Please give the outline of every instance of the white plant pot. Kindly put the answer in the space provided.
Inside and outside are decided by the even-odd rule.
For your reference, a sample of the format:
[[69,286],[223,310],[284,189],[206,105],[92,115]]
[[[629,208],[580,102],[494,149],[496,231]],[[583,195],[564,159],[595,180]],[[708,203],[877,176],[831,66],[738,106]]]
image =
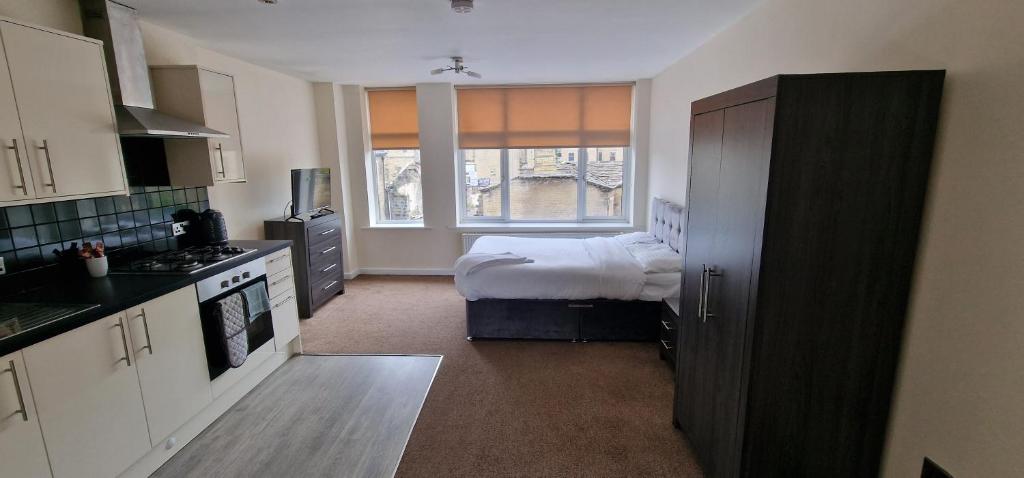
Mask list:
[[87,269],[90,275],[95,278],[105,277],[108,272],[108,264],[107,255],[102,257],[94,258],[86,258],[85,261]]

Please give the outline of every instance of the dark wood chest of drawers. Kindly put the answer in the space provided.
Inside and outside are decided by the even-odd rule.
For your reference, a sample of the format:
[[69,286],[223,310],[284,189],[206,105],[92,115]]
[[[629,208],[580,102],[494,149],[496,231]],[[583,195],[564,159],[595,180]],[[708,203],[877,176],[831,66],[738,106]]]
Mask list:
[[340,217],[336,214],[330,214],[303,221],[295,220],[265,220],[265,234],[267,239],[287,239],[293,242],[291,259],[294,272],[299,314],[303,318],[309,318],[316,309],[336,295],[344,293],[342,246]]

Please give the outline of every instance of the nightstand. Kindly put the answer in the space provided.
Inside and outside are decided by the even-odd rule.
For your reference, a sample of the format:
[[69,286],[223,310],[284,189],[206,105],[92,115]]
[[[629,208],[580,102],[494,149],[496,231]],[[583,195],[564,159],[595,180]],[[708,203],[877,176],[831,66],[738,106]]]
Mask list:
[[677,331],[679,324],[679,297],[671,297],[663,300],[661,317],[659,329],[659,340],[658,345],[660,353],[660,357],[668,363],[670,367],[674,370],[676,365],[677,347],[676,348]]

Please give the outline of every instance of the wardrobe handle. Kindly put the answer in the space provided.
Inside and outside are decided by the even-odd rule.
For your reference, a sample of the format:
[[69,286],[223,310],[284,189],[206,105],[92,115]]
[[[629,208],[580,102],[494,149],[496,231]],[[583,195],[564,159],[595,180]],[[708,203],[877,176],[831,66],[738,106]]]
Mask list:
[[38,146],[36,147],[44,152],[51,183],[46,184],[45,182],[42,186],[52,188],[53,192],[57,194],[57,189],[55,183],[55,179],[54,174],[52,168],[52,162],[50,156],[50,152],[48,146],[48,140],[43,139],[43,146]]
[[13,187],[16,189],[21,189],[24,195],[28,196],[27,185],[25,180],[23,168],[20,156],[20,149],[18,145],[17,139],[12,139],[13,146],[8,146],[7,149],[14,151],[20,180],[20,185]]
[[148,353],[152,356],[153,351],[148,324],[148,321],[145,310],[143,307],[140,314],[135,317],[137,318],[141,318],[143,323],[144,333],[146,339],[147,345],[141,348],[140,351],[144,349],[148,349]]
[[13,414],[20,414],[25,422],[29,421],[27,414],[27,410],[24,399],[23,394],[18,377],[14,360],[9,360],[9,368],[2,372],[11,372],[19,407]]
[[706,282],[705,275],[706,277],[707,268],[706,264],[702,264],[702,271],[700,277],[698,296],[697,312],[696,314],[698,320],[704,320],[704,294]]
[[126,355],[116,362],[125,361],[128,367],[131,367],[131,355],[128,347],[125,326],[122,318],[118,318],[118,323],[112,327],[119,327],[122,341],[122,344]]
[[703,302],[704,307],[703,312],[703,320],[706,322],[708,318],[714,318],[718,315],[709,312],[709,297],[711,286],[711,277],[720,277],[722,272],[716,272],[713,267],[709,267],[706,271],[707,278],[705,282],[705,286]]

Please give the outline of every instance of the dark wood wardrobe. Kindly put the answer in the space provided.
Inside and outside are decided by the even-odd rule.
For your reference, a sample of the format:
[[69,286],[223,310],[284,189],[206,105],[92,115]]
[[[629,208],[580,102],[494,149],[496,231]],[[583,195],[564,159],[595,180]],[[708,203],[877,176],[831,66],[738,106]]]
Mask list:
[[674,422],[686,434],[709,477],[872,477],[878,475],[908,303],[944,78],[943,70],[777,76],[692,103],[688,216],[679,332]]

